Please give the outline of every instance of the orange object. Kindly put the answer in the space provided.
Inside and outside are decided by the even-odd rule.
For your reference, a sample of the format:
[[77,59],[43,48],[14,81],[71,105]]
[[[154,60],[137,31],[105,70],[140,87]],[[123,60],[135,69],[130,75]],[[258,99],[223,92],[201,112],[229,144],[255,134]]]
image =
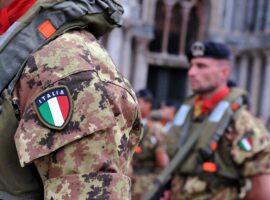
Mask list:
[[214,151],[217,149],[218,145],[216,142],[212,142],[214,143],[211,143],[211,149]]
[[135,149],[135,153],[138,154],[140,154],[142,152],[142,148],[139,146],[138,145]]
[[50,37],[56,32],[56,29],[53,25],[49,20],[47,20],[43,22],[38,28],[38,30],[46,39]]
[[232,105],[232,109],[235,113],[239,108],[239,104],[235,103],[233,103]]
[[217,167],[215,163],[211,162],[204,162],[202,165],[202,167],[203,171],[213,173],[217,171]]

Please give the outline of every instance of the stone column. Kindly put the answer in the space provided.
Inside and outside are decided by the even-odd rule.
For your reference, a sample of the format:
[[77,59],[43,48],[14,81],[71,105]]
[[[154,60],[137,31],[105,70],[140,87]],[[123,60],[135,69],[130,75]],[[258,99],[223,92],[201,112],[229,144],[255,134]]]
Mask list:
[[241,55],[241,59],[239,64],[240,72],[239,81],[238,83],[241,88],[246,89],[247,77],[248,73],[247,68],[248,70],[248,57],[247,55],[243,55],[242,57]]
[[119,28],[116,28],[109,34],[107,42],[107,49],[109,53],[113,59],[114,62],[120,71],[122,71],[122,60],[121,55],[123,54],[122,50],[123,44],[123,30]]
[[[210,25],[207,27],[206,28],[207,20],[208,16],[210,16],[210,13],[209,13],[211,9],[210,6],[210,2],[209,5],[205,2],[200,1],[197,3],[198,15],[198,19],[199,25],[198,29],[197,38],[199,40],[204,40],[205,36],[205,30],[211,28]],[[207,5],[207,9],[206,7]],[[210,31],[209,32],[210,34]]]
[[149,0],[144,0],[142,3],[142,21],[144,22],[149,21],[155,18],[155,15],[153,15],[153,12],[155,8],[156,1],[154,2],[155,4],[153,4],[153,1]]
[[133,77],[133,84],[132,84],[135,91],[146,87],[147,83],[148,71],[148,65],[146,61],[146,55],[145,57],[146,51],[146,47],[149,41],[149,39],[141,38],[137,37],[135,40],[136,44],[135,57],[135,65]]
[[[245,20],[245,31],[250,32],[248,31],[252,31],[252,27],[254,27],[254,24],[252,24],[254,9],[254,1],[256,0],[250,0],[246,2]],[[250,25],[251,24],[253,25]]]
[[144,23],[148,23],[152,25],[156,24],[155,23],[155,16],[157,0],[143,0],[142,11],[142,20]]
[[249,77],[252,82],[251,85],[250,99],[251,103],[251,112],[256,115],[259,109],[258,106],[258,102],[260,101],[259,96],[259,91],[261,90],[260,85],[260,81],[261,77],[260,76],[261,74],[262,58],[259,53],[254,53],[253,56],[254,64],[253,62],[252,71],[252,77]]
[[267,4],[267,9],[265,9],[269,12],[266,12],[266,21],[265,28],[265,32],[268,32],[269,34],[270,30],[270,11],[269,13],[270,7],[270,3]]
[[233,12],[234,0],[226,0],[225,3],[225,15],[223,25],[225,32],[230,32],[232,27],[233,17]]
[[239,67],[235,65],[237,64],[235,54],[234,56],[231,60],[230,65],[230,79],[234,81],[236,80],[236,75],[237,77],[236,72],[237,69],[235,68]]
[[121,64],[120,71],[123,75],[125,77],[129,80],[131,79],[130,72],[131,74],[131,65],[132,47],[132,33],[128,28],[125,34],[122,49],[122,53],[119,58],[121,60]]
[[168,47],[169,35],[170,29],[170,25],[172,14],[172,9],[174,2],[175,1],[169,1],[167,2],[166,0],[165,6],[166,10],[165,17],[165,22],[163,31],[162,46],[162,52],[163,54],[167,54]]
[[270,50],[267,50],[266,55],[266,70],[264,76],[264,81],[265,79],[264,85],[262,103],[261,107],[262,109],[262,115],[265,120],[267,120],[270,116],[270,77]]
[[179,50],[179,54],[181,55],[185,54],[186,41],[187,31],[188,23],[189,19],[190,11],[193,5],[193,2],[182,1],[181,5],[182,9],[182,13],[181,11],[182,17],[182,22],[180,32],[181,30],[180,39]]
[[211,15],[210,22],[210,27],[209,25],[210,31],[210,35],[217,32],[220,32],[220,29],[222,24],[223,14],[224,4],[224,0],[211,0],[210,4],[212,9],[210,10],[211,12],[210,17]]
[[[255,31],[257,32],[261,32],[262,30],[263,17],[265,10],[264,11],[264,6],[266,6],[265,1],[263,0],[256,0],[257,2],[257,11],[256,9],[257,14],[255,24]],[[268,9],[267,12],[269,12]]]
[[233,12],[232,31],[237,32],[245,31],[244,30],[244,22],[245,14],[244,16],[245,10],[245,6],[243,5],[246,5],[246,1],[250,1],[249,0],[245,0],[237,1],[238,0],[234,1]]

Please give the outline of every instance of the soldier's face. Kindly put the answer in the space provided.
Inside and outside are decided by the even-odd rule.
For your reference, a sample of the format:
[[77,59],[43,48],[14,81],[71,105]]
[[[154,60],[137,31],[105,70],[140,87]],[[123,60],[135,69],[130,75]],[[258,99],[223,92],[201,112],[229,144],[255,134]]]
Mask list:
[[149,115],[152,109],[152,103],[148,101],[146,101],[142,98],[138,98],[138,101],[141,113],[143,117],[147,117],[147,115]]
[[229,76],[229,66],[226,61],[213,59],[211,58],[195,58],[191,60],[191,64],[190,68],[188,72],[188,75],[190,79],[192,90],[196,93],[201,94],[205,94],[217,91],[217,90],[226,85],[227,80]]
[[162,106],[159,111],[161,114],[164,120],[165,119],[169,121],[173,120],[175,116],[176,112],[176,108],[173,106]]

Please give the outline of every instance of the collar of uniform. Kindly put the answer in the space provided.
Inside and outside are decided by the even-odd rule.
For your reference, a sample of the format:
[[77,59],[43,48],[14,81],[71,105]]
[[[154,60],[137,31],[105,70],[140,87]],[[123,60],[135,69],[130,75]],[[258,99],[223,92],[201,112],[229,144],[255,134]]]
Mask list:
[[214,94],[212,96],[210,99],[204,99],[200,96],[198,96],[195,98],[194,109],[194,116],[195,118],[200,116],[203,115],[207,114],[223,99],[227,96],[229,92],[229,88],[227,87],[225,87],[223,88]]
[[17,20],[26,13],[31,6],[37,1],[35,0],[13,0],[8,6],[2,9],[0,9],[0,20],[1,18],[0,25],[0,35],[1,35],[6,32],[7,29]]

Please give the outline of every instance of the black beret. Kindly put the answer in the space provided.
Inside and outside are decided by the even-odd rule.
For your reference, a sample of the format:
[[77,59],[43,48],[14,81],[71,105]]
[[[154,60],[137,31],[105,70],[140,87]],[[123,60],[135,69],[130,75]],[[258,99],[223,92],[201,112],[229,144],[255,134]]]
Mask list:
[[153,100],[153,95],[151,91],[147,89],[142,89],[136,92],[136,94],[137,98],[141,98],[145,100],[146,101],[152,102]]
[[225,59],[229,60],[231,57],[231,53],[227,46],[224,44],[216,42],[211,41],[207,41],[203,42],[198,41],[194,43],[193,43],[189,51],[187,57],[188,55],[189,62],[192,58],[201,57],[218,59]]

